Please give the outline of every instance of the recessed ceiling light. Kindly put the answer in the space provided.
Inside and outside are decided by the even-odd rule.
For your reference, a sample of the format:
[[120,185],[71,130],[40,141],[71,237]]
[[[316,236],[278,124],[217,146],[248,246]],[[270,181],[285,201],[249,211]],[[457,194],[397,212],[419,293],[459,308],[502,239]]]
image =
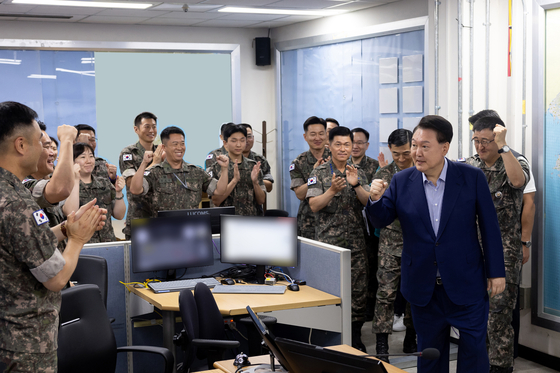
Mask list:
[[340,14],[346,12],[343,10],[295,10],[283,9],[261,8],[251,8],[229,7],[225,7],[218,10],[219,12],[238,13],[265,14],[289,15],[312,16],[330,16]]
[[57,79],[56,75],[46,75],[36,74],[32,74],[27,77],[29,78],[46,79]]
[[12,0],[12,3],[17,4],[23,4],[46,5],[63,6],[86,7],[111,8],[138,9],[145,9],[154,5],[150,3],[107,2],[87,1],[61,0]]
[[21,64],[22,60],[10,59],[6,59],[0,58],[0,64],[4,64],[19,65]]
[[60,68],[58,68],[54,69],[57,71],[71,73],[88,76],[95,77],[95,72],[94,70],[88,71],[79,71]]

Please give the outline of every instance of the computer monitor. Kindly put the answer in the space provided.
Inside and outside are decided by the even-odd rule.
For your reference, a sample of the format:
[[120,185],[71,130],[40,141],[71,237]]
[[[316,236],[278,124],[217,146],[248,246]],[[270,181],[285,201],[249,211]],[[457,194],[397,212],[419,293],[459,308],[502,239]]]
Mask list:
[[210,221],[212,232],[212,234],[220,234],[220,215],[235,215],[235,207],[231,206],[232,207],[224,207],[204,208],[196,209],[174,210],[158,211],[158,217],[177,217],[193,215],[193,216],[208,215],[210,216]]
[[310,344],[283,338],[276,338],[275,341],[276,346],[280,351],[283,357],[293,369],[290,373],[372,373],[387,373],[386,369],[383,365],[381,361],[373,359],[332,350]]
[[264,266],[292,267],[297,265],[297,218],[285,217],[275,217],[237,216],[221,215],[221,262],[224,263],[257,265],[257,283],[264,283]]
[[133,219],[131,226],[131,245],[132,269],[134,273],[168,270],[168,279],[174,279],[174,269],[213,265],[213,246],[209,215],[198,216],[163,217],[143,219]]
[[252,307],[248,306],[246,308],[252,320],[255,327],[261,336],[264,342],[273,355],[278,360],[285,370],[292,373],[292,370],[288,361],[282,354],[275,342],[276,339],[272,333],[268,329],[265,324],[261,321],[251,308]]

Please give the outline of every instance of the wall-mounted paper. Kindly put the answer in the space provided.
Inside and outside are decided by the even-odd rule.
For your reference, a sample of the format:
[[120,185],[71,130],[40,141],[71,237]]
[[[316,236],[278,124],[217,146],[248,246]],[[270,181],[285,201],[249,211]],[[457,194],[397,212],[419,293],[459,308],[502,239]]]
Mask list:
[[398,128],[398,118],[380,118],[379,123],[379,138],[380,142],[387,142],[389,136],[392,132]]
[[408,130],[413,131],[416,126],[419,122],[421,118],[422,117],[404,117],[403,120],[403,128]]
[[380,84],[398,83],[398,57],[393,57],[389,58],[379,58],[379,78]]
[[380,146],[379,149],[384,155],[385,156],[385,160],[389,163],[390,163],[393,161],[392,154],[389,148],[384,146]]
[[423,55],[412,55],[408,56],[403,56],[403,83],[412,82],[416,82],[423,81]]
[[423,113],[423,86],[411,86],[409,87],[403,87],[403,113]]
[[379,89],[379,111],[381,114],[394,113],[398,113],[398,87],[393,87],[395,88]]

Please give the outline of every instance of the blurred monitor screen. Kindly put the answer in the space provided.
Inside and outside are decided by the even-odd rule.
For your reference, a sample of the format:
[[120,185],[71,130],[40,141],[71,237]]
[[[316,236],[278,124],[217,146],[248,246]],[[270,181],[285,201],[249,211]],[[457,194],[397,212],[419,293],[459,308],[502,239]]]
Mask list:
[[238,216],[221,215],[221,263],[264,265],[286,267],[297,266],[297,219],[290,217],[272,217]]
[[221,232],[220,225],[220,215],[235,215],[235,207],[232,206],[228,207],[222,207],[206,208],[194,209],[174,210],[158,211],[158,217],[177,217],[189,215],[206,215],[210,216],[210,221],[212,232],[212,234],[218,234]]
[[210,217],[206,215],[198,216],[163,217],[144,219],[133,219],[131,239],[132,267],[134,273],[205,266],[213,264],[213,246],[210,222]]

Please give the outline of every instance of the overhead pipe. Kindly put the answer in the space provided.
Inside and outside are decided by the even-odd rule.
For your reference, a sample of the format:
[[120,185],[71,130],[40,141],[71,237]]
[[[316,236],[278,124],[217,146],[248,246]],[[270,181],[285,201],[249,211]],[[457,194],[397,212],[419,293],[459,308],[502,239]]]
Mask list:
[[435,107],[434,114],[438,116],[440,107],[439,104],[439,77],[438,79],[439,73],[439,9],[440,1],[436,0],[435,3],[435,14],[434,19],[435,17],[435,51],[435,87],[434,91],[435,97]]
[[458,39],[458,157],[462,159],[462,150],[463,146],[462,141],[462,79],[462,69],[463,71],[462,62],[462,27],[463,29],[462,20],[462,12],[463,0],[457,0],[457,9],[458,33],[457,31]]

